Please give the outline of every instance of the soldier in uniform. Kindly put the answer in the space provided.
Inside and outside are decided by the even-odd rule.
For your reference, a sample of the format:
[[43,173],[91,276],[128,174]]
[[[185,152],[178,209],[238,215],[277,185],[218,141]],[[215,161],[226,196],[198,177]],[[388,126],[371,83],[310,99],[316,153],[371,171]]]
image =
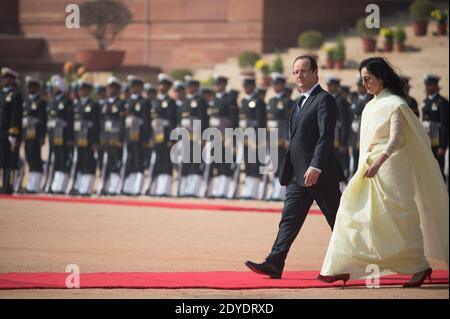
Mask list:
[[[78,81],[74,81],[70,84],[70,88],[69,97],[72,101],[74,101],[79,98],[79,92]],[[50,82],[49,99],[51,99],[51,84]]]
[[184,103],[184,99],[186,98],[186,88],[183,82],[182,82],[178,80],[173,83],[175,94],[175,102],[178,108],[182,107]]
[[286,153],[288,145],[288,125],[289,117],[293,107],[293,101],[285,94],[286,77],[281,74],[276,72],[271,74],[273,86],[276,95],[270,99],[267,106],[267,123],[268,131],[278,130],[278,167],[274,175],[272,183],[272,188],[273,190],[270,199],[278,201],[283,200],[285,195],[285,187],[281,186],[279,180],[280,168]]
[[49,138],[49,154],[48,158],[49,164],[47,171],[46,191],[59,194],[64,194],[66,190],[69,179],[70,161],[70,154],[73,147],[74,131],[74,114],[73,103],[67,95],[67,87],[63,78],[58,75],[53,75],[51,79],[52,87],[52,97],[47,106],[47,113],[48,117],[47,130]]
[[174,82],[167,74],[161,73],[158,75],[159,87],[159,93],[152,106],[151,114],[154,149],[156,156],[156,163],[152,178],[153,177],[154,181],[151,186],[150,194],[156,196],[171,196],[172,180],[172,173],[173,167],[170,156],[170,150],[172,143],[170,140],[170,133],[177,125],[177,106],[174,100],[169,96],[169,92]]
[[440,76],[429,74],[425,76],[424,82],[427,95],[423,102],[422,110],[423,122],[426,129],[430,137],[431,141],[432,150],[439,163],[443,175],[444,175],[445,161],[445,154],[449,141],[449,101],[439,94],[439,84]]
[[203,86],[200,90],[200,96],[205,100],[208,105],[211,105],[213,101],[214,97],[214,92],[212,88],[208,86]]
[[[98,83],[95,83],[94,87],[95,93],[95,94],[94,98],[100,110],[102,110],[104,105],[106,104],[107,97],[106,90],[106,86]],[[103,140],[103,136],[101,136],[101,129],[100,131],[100,138],[98,147],[97,152],[98,156],[98,160],[97,162],[99,170],[100,172],[102,169],[102,165],[103,161],[101,160],[103,157],[104,149],[102,141]]]
[[144,89],[146,93],[147,100],[151,103],[156,99],[157,95],[157,88],[153,85],[150,83],[145,83],[144,85]]
[[28,76],[26,79],[28,94],[23,105],[22,132],[23,132],[22,137],[25,144],[25,156],[29,168],[28,181],[25,191],[28,193],[37,193],[41,192],[41,185],[43,178],[43,163],[41,155],[41,149],[45,142],[47,127],[47,101],[40,95],[41,84],[39,80],[33,77]]
[[343,99],[350,103],[350,87],[347,85],[340,85],[339,93]]
[[187,95],[181,108],[178,108],[178,117],[180,120],[180,126],[185,129],[190,133],[190,152],[190,163],[183,163],[181,170],[180,196],[199,197],[200,195],[204,163],[194,163],[194,153],[198,149],[193,145],[198,142],[201,148],[201,136],[196,136],[195,134],[194,121],[200,121],[200,135],[208,126],[208,117],[207,113],[208,105],[205,99],[200,94],[200,82],[190,76],[186,76],[185,79]]
[[350,139],[352,160],[351,158],[351,175],[354,175],[356,171],[358,166],[359,156],[359,150],[360,152],[359,144],[361,124],[361,116],[366,104],[371,100],[372,96],[368,94],[366,89],[364,86],[361,78],[358,78],[357,83],[357,97],[350,107],[352,120],[351,125]]
[[344,171],[345,176],[348,180],[350,174],[349,169],[349,149],[348,145],[349,141],[349,135],[351,127],[350,108],[349,102],[341,96],[339,92],[340,84],[340,79],[336,77],[328,77],[326,83],[328,88],[328,92],[335,98],[338,109],[338,114],[336,123],[335,134],[335,153]]
[[[143,158],[144,160],[144,164],[143,164],[145,168],[149,167],[153,148],[154,146],[152,142],[151,136],[149,134],[148,138],[149,137],[148,141],[144,144],[144,154]],[[146,98],[148,102],[150,107],[154,103],[152,102],[156,99],[157,93],[157,89],[155,86],[150,83],[145,83],[144,86],[144,90],[146,94]]]
[[101,110],[99,104],[91,98],[91,94],[94,87],[90,81],[82,79],[79,82],[79,99],[75,100],[74,111],[74,132],[75,136],[76,160],[72,165],[76,165],[75,170],[76,176],[71,176],[71,178],[76,178],[75,186],[71,194],[79,194],[85,196],[92,195],[97,164],[96,155],[99,143],[100,129],[100,118]]
[[232,155],[233,148],[232,141],[224,141],[226,127],[227,128],[235,128],[235,126],[238,121],[238,109],[236,100],[226,89],[228,82],[228,77],[216,74],[213,77],[214,80],[215,92],[213,99],[210,104],[208,109],[209,121],[209,126],[216,128],[220,131],[223,139],[222,142],[222,163],[212,163],[210,173],[212,177],[211,182],[211,189],[208,195],[209,197],[218,198],[230,198],[234,195],[229,193],[229,187],[232,182],[233,173],[231,163],[225,163],[225,153],[229,151]]
[[120,99],[121,82],[117,78],[110,76],[107,82],[107,96],[106,103],[102,106],[100,124],[104,155],[99,160],[103,161],[103,167],[100,176],[101,180],[100,184],[102,188],[100,192],[106,195],[116,195],[120,194],[120,176],[122,165],[125,166],[122,162],[123,156],[124,134],[125,118],[125,112],[124,101]]
[[21,139],[22,105],[23,102],[21,93],[17,89],[14,84],[17,77],[18,77],[18,73],[11,69],[4,66],[1,70],[3,88],[0,92],[0,164],[2,168],[3,179],[1,192],[5,194],[12,194],[13,192],[12,179],[14,175],[13,172],[18,169],[19,153],[19,147]]
[[126,195],[140,195],[143,182],[145,168],[144,165],[144,146],[148,143],[151,132],[151,123],[150,112],[151,106],[147,99],[142,95],[144,83],[142,79],[136,76],[130,75],[127,77],[130,87],[130,97],[126,100],[125,107],[125,130],[127,154],[126,169],[126,176],[122,192]]
[[401,78],[404,82],[405,85],[404,85],[406,96],[406,101],[408,105],[417,117],[420,117],[420,114],[417,101],[416,100],[416,99],[409,95],[410,89],[411,88],[409,80],[410,80],[410,77],[406,76],[401,76]]
[[[266,127],[267,114],[266,113],[266,104],[256,92],[256,84],[254,76],[243,76],[243,86],[245,95],[240,104],[239,115],[239,127],[244,130],[248,128],[253,128],[255,131],[256,139],[245,138],[244,145],[245,180],[244,187],[241,197],[245,199],[257,199],[260,194],[262,185],[261,175],[259,171],[260,165],[257,154],[257,146],[264,147],[266,146],[258,145],[258,142],[264,142],[257,139],[257,129]],[[256,155],[256,162],[252,164],[249,158],[249,152],[254,152]]]

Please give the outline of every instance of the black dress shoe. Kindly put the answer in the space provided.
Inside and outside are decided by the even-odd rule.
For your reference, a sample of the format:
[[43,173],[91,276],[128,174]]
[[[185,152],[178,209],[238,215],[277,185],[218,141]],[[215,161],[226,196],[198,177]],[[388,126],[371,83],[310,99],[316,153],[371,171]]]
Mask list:
[[245,264],[249,269],[256,273],[266,275],[273,279],[280,279],[281,277],[282,271],[279,269],[274,265],[266,261],[260,264],[249,261],[248,260]]

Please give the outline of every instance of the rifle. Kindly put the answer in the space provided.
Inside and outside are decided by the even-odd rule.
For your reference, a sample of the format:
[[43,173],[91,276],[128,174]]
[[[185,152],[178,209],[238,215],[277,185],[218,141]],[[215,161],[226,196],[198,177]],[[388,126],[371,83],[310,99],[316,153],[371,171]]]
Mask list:
[[127,144],[125,141],[123,145],[122,161],[122,165],[120,173],[120,180],[119,184],[118,193],[121,193],[122,191],[126,175],[127,161],[128,156],[127,149]]
[[67,185],[66,192],[64,193],[68,194],[72,191],[75,184],[76,175],[76,171],[78,158],[78,146],[75,146],[72,157],[72,163],[70,173],[69,181]]
[[228,194],[227,193],[227,198],[236,198],[238,194],[239,189],[240,177],[240,172],[241,164],[244,154],[244,147],[243,143],[241,143],[237,142],[236,149],[236,162],[234,165],[233,182],[232,180]]
[[208,142],[205,147],[206,155],[205,165],[203,175],[203,179],[201,188],[199,193],[201,197],[206,197],[206,196],[208,192],[210,176],[210,170],[211,164],[209,163],[211,156],[211,144],[212,143]]
[[100,181],[99,186],[97,190],[97,195],[101,195],[105,187],[106,181],[106,176],[108,160],[108,153],[106,148],[103,153],[102,164],[102,168],[100,177]]
[[147,180],[144,185],[141,193],[142,195],[149,194],[151,189],[153,173],[156,161],[156,151],[154,150],[153,149],[149,165],[148,173],[149,175]]
[[18,174],[14,174],[14,178],[13,181],[14,181],[13,185],[13,189],[15,193],[18,193],[21,189],[24,176],[25,164],[23,160],[21,159],[19,159],[19,161],[18,166],[19,166],[18,170]]
[[53,179],[54,170],[55,154],[51,147],[49,145],[49,156],[47,160],[48,163],[46,171],[46,180],[44,186],[45,184],[45,192],[48,193],[50,192]]
[[[264,199],[267,191],[268,178],[268,174],[267,171],[264,175],[263,173],[263,177],[262,181],[260,181],[258,189],[258,194],[257,199],[260,200]],[[265,164],[268,165],[267,163],[270,163],[270,157],[267,153],[265,159]]]

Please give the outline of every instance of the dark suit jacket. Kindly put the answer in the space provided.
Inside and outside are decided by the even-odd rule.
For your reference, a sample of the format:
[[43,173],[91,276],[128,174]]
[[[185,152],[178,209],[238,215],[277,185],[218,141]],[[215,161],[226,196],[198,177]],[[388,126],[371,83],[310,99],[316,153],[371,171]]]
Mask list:
[[293,124],[293,126],[290,130],[290,143],[281,169],[280,180],[281,185],[288,185],[295,175],[298,184],[304,187],[304,175],[310,166],[320,169],[322,172],[317,182],[317,186],[331,183],[338,183],[345,179],[340,166],[333,152],[334,142],[334,135],[337,113],[337,108],[335,100],[332,95],[325,91],[318,85],[305,102],[300,112],[298,122]]

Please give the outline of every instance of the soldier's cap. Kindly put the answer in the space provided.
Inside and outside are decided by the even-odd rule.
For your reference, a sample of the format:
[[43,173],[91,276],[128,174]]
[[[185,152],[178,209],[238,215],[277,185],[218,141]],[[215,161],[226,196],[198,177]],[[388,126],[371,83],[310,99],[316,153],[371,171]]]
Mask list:
[[181,90],[185,89],[185,85],[182,81],[176,80],[174,83],[174,89],[177,90]]
[[79,81],[78,79],[78,84],[80,88],[92,88],[94,87],[93,83],[86,79],[80,79]]
[[157,88],[152,84],[147,82],[145,83],[144,84],[144,90],[147,91],[152,91],[156,92],[157,90]]
[[199,85],[200,83],[200,81],[196,79],[195,79],[191,76],[190,75],[186,75],[184,78],[185,81],[187,86],[195,85]]
[[209,93],[213,93],[213,89],[211,87],[207,86],[203,86],[200,90],[201,95],[202,94]]
[[326,78],[326,84],[335,84],[340,85],[340,83],[341,79],[337,77],[331,76]]
[[57,87],[60,91],[65,92],[67,92],[67,86],[65,80],[60,75],[56,74],[52,76],[50,82],[51,80],[51,84],[53,87]]
[[340,90],[341,92],[345,92],[349,93],[350,91],[350,87],[347,85],[342,85],[340,86]]
[[1,76],[4,77],[8,76],[8,75],[13,77],[16,78],[19,76],[19,73],[7,67],[3,67],[1,70]]
[[228,81],[228,77],[226,77],[226,76],[215,73],[214,75],[213,73],[213,79],[215,84],[217,84],[221,82],[227,83]]
[[272,71],[271,76],[273,83],[286,83],[286,77],[282,74],[278,72],[273,72]]
[[121,81],[117,78],[113,76],[109,76],[107,80],[107,84],[108,86],[113,85],[117,85],[115,86],[121,87],[122,85]]
[[94,86],[96,91],[99,92],[104,91],[106,90],[106,86],[102,84],[97,83],[96,82]]
[[143,86],[144,82],[143,79],[135,75],[128,75],[127,78],[127,80],[131,85],[136,84],[142,84]]
[[159,73],[158,76],[158,82],[161,83],[165,82],[171,85],[172,83],[173,85],[173,79],[171,77],[164,73]]
[[440,76],[432,74],[426,74],[424,77],[424,83],[427,84],[437,84],[441,78]]
[[246,75],[242,76],[242,81],[243,85],[255,85],[256,83],[255,76],[253,75]]
[[28,85],[32,84],[36,84],[40,86],[41,84],[40,80],[35,77],[31,76],[26,76],[25,81],[26,84]]

